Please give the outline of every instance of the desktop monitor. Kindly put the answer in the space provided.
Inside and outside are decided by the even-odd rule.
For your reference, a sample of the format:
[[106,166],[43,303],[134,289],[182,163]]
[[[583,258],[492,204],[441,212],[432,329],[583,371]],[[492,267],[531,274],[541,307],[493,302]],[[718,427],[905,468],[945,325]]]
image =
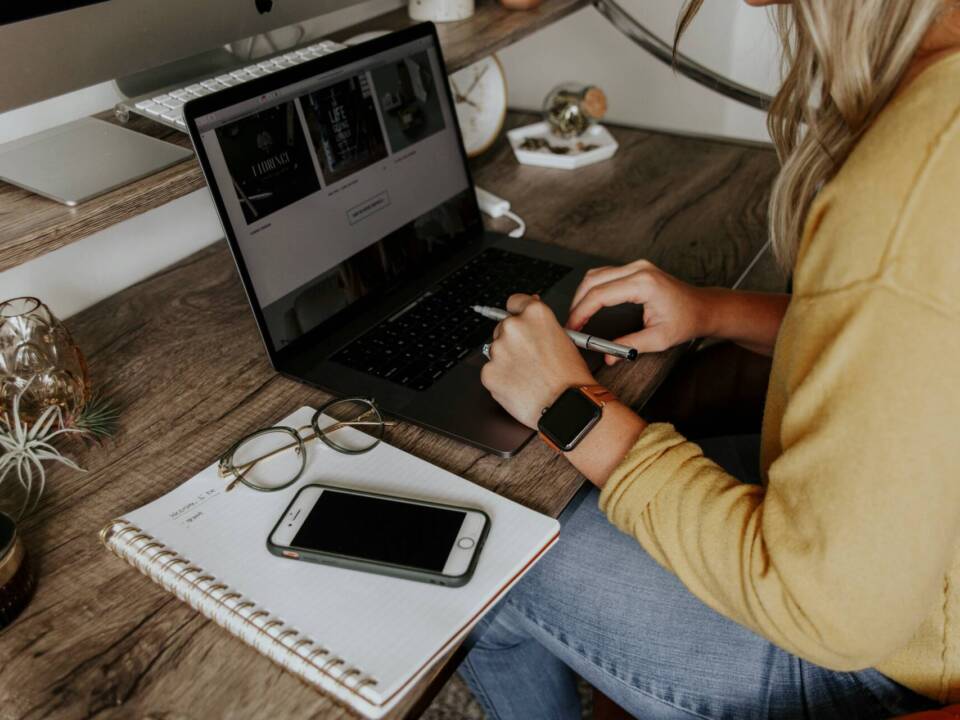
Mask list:
[[[306,21],[356,3],[360,0],[3,0],[0,4],[0,66],[8,69],[0,86],[0,113],[108,80],[133,76],[160,67],[171,68],[156,85],[175,83],[176,72],[197,75],[237,59],[223,48],[226,44],[292,25],[289,40],[295,45],[309,39]],[[142,85],[129,90],[120,87],[128,96],[153,89]],[[324,34],[322,21],[317,36]]]

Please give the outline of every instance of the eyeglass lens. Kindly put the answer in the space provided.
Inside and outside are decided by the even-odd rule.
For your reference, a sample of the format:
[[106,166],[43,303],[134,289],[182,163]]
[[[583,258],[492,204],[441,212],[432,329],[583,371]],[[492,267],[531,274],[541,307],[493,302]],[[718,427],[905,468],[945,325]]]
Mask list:
[[382,439],[384,431],[383,419],[376,407],[368,401],[356,399],[346,399],[333,402],[319,410],[314,419],[314,429],[326,444],[338,451],[353,454],[365,452],[373,448]]
[[242,474],[244,483],[263,489],[272,490],[281,488],[293,482],[303,470],[305,462],[305,454],[299,438],[292,432],[279,428],[273,428],[262,432],[244,440],[234,451],[231,463],[236,472]]

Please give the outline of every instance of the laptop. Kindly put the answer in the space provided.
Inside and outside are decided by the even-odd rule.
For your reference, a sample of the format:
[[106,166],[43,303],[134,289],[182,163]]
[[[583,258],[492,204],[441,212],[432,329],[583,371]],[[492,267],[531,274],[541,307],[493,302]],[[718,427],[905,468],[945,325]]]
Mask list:
[[[605,261],[559,247],[484,231],[435,27],[427,22],[186,103],[184,116],[271,363],[282,374],[340,396],[375,398],[382,411],[506,457],[516,453],[534,433],[511,418],[480,384],[481,348],[496,324],[470,310],[475,303],[502,307],[513,292],[538,293],[563,318],[584,271]],[[636,314],[612,313],[589,328],[598,335],[615,336],[640,325]],[[593,353],[585,355],[595,369],[603,359]]]

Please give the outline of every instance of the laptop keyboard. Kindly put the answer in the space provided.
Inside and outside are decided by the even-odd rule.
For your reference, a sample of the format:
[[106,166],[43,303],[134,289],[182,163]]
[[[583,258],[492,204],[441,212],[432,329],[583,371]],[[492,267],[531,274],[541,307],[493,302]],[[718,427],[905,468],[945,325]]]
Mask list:
[[336,353],[332,360],[348,367],[389,380],[415,390],[426,390],[471,352],[489,339],[496,322],[482,317],[471,309],[472,304],[504,307],[507,299],[513,293],[543,293],[559,281],[571,268],[551,262],[495,248],[488,248],[436,285],[431,290]]

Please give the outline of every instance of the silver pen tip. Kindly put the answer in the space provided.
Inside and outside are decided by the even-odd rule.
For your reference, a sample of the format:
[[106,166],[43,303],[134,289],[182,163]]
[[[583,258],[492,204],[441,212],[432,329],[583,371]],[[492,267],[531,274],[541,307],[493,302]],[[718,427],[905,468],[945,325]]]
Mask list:
[[483,308],[482,306],[478,305],[475,305],[471,306],[471,309],[476,312],[482,312]]

